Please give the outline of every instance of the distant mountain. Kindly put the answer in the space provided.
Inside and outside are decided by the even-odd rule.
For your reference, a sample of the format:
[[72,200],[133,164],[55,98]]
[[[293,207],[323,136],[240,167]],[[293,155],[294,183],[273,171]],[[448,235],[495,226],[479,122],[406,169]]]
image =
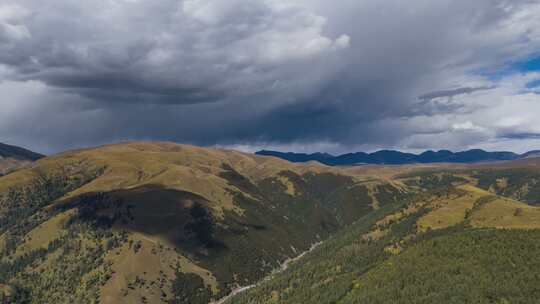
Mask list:
[[3,158],[12,158],[20,160],[27,160],[34,161],[44,157],[44,155],[37,153],[31,151],[20,147],[0,143],[0,157]]
[[308,154],[300,153],[286,152],[282,152],[262,150],[257,152],[256,155],[267,156],[273,156],[293,162],[300,163],[298,162],[318,161],[322,163],[328,160],[334,159],[335,156],[325,153],[318,153]]
[[23,167],[34,161],[44,157],[43,155],[18,147],[4,144],[0,143],[0,176],[1,176]]
[[414,154],[391,150],[383,150],[372,153],[356,152],[335,156],[324,153],[318,153],[310,154],[286,152],[269,151],[265,150],[255,153],[261,155],[278,157],[293,162],[298,162],[317,161],[330,166],[343,165],[374,164],[389,164],[394,165],[420,163],[472,163],[490,161],[513,160],[534,157],[540,157],[540,151],[532,151],[522,154],[518,154],[511,152],[489,152],[479,149],[475,149],[459,152],[454,152],[446,150],[434,151],[429,150],[419,154]]
[[530,151],[525,153],[521,155],[521,158],[531,158],[540,157],[540,150],[532,150],[534,151]]

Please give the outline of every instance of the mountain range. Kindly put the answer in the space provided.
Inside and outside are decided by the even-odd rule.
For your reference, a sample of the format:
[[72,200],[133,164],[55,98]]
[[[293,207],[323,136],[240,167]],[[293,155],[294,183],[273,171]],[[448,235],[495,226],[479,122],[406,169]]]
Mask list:
[[283,152],[264,150],[256,152],[257,155],[272,156],[280,158],[297,163],[313,161],[317,161],[323,164],[333,166],[339,166],[369,164],[382,164],[393,165],[423,163],[471,163],[491,161],[504,161],[521,159],[540,156],[540,151],[536,150],[521,154],[510,152],[489,152],[479,149],[474,149],[460,152],[454,152],[447,150],[434,151],[430,150],[419,154],[408,153],[392,150],[383,150],[372,153],[359,152],[344,154],[336,156],[326,153],[315,153],[311,154],[288,152]]
[[401,166],[326,166],[317,162],[295,163],[274,157],[249,154],[231,150],[206,148],[167,142],[129,142],[64,152],[30,161],[0,178],[0,304],[93,303],[200,304],[399,303],[537,303],[540,272],[540,160],[531,153],[512,161],[469,164],[416,164]]

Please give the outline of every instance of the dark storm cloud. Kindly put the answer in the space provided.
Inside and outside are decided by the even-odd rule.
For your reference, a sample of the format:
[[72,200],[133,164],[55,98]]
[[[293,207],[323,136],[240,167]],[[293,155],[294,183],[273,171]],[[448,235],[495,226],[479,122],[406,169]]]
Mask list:
[[177,103],[175,104],[215,101],[268,91],[275,81],[294,81],[304,72],[324,65],[321,60],[328,61],[333,53],[348,47],[347,36],[326,37],[321,34],[324,24],[323,19],[298,6],[251,0],[216,1],[185,0],[135,1],[81,2],[53,1],[53,5],[39,1],[23,0],[3,6],[5,18],[3,29],[12,33],[1,46],[0,62],[15,70],[12,79],[19,81],[38,80],[54,87],[65,88],[107,103],[145,98],[152,102]]
[[540,139],[540,133],[519,132],[511,131],[507,131],[505,132],[501,132],[498,136],[499,138],[510,139]]
[[418,97],[421,100],[426,101],[430,101],[436,98],[439,98],[444,97],[451,98],[458,95],[469,94],[470,94],[477,91],[481,91],[493,89],[495,87],[490,87],[485,86],[481,87],[463,87],[449,90],[445,90],[437,91],[426,93]]
[[207,145],[256,145],[301,143],[307,145],[323,142],[335,143],[345,150],[357,147],[414,147],[427,146],[436,138],[447,147],[493,138],[499,127],[482,120],[473,125],[474,137],[466,127],[483,117],[481,111],[503,104],[501,96],[511,96],[514,90],[472,72],[497,67],[503,62],[525,57],[540,47],[537,2],[508,0],[450,1],[374,1],[342,0],[336,3],[320,0],[163,0],[53,1],[19,0],[0,4],[0,82],[0,93],[6,97],[0,104],[0,138],[50,152],[65,148],[128,139],[148,139],[171,140]]

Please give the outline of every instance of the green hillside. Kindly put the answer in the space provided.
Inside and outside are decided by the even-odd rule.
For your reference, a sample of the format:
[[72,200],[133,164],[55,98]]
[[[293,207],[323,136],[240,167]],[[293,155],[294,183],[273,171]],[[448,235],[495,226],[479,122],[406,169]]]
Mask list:
[[232,151],[207,149],[169,143],[136,142],[69,152],[39,160],[32,168],[18,171],[0,178],[0,270],[1,298],[4,303],[207,303],[225,296],[234,288],[258,282],[287,259],[298,255],[315,243],[324,240],[360,218],[382,208],[392,208],[411,194],[387,180],[377,180],[315,164],[297,165],[273,158],[255,156]]
[[402,175],[397,179],[413,188],[423,189],[401,207],[389,206],[368,215],[332,238],[285,271],[230,299],[227,303],[537,303],[540,292],[537,283],[540,276],[540,208],[520,202],[510,197],[499,196],[500,192],[495,188],[487,186],[486,176],[506,179],[509,185],[519,184],[523,178],[517,172],[533,174],[534,167],[521,167],[518,162],[515,168],[499,168],[495,166],[470,169],[427,171]]
[[535,303],[538,293],[536,285],[539,270],[540,207],[536,207],[537,177],[540,171],[536,160],[469,166],[329,167],[315,163],[293,164],[276,158],[162,142],[132,142],[67,152],[38,160],[30,167],[0,177],[0,303],[232,303]]

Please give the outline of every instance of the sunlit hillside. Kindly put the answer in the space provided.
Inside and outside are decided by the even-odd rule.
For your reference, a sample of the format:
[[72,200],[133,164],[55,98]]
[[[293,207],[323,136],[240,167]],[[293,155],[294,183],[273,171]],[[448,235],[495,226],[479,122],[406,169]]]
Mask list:
[[150,303],[204,303],[226,296],[233,288],[257,282],[288,258],[298,255],[315,243],[324,240],[365,215],[387,205],[394,205],[410,195],[403,185],[317,164],[295,165],[276,158],[255,156],[238,152],[167,143],[132,142],[64,153],[40,160],[30,168],[0,178],[0,217],[1,283],[38,303],[61,301],[119,303],[146,301]]

